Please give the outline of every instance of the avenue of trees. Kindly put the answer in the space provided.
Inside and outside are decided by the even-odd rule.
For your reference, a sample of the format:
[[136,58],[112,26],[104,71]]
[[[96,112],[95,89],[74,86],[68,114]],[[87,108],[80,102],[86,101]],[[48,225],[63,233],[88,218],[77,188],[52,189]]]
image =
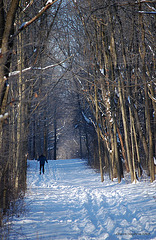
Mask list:
[[67,158],[87,158],[89,163],[100,170],[102,182],[104,178],[104,171],[109,172],[111,179],[118,177],[118,183],[124,176],[124,171],[130,172],[132,182],[142,175],[143,168],[149,175],[152,183],[155,179],[155,167],[154,162],[156,150],[156,83],[155,79],[156,1],[106,0],[60,0],[50,1],[42,0],[38,1],[0,0],[0,208],[5,210],[11,198],[15,198],[20,191],[25,189],[26,171],[26,159],[37,159],[40,154],[44,153],[48,159]]

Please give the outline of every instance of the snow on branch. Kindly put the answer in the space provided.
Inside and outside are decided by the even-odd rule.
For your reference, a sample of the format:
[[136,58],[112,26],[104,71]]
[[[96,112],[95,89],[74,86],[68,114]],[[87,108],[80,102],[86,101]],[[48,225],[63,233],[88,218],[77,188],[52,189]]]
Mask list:
[[118,6],[122,6],[129,5],[133,6],[134,5],[143,4],[147,3],[145,4],[149,3],[153,3],[151,4],[156,3],[156,1],[143,0],[141,1],[136,1],[131,3],[128,1],[129,2],[126,1],[121,3],[117,3]]
[[39,10],[38,14],[28,21],[21,24],[19,28],[16,33],[12,36],[12,39],[16,36],[24,29],[34,22],[35,21],[48,9],[56,2],[59,0],[55,0],[51,1],[53,0],[48,0],[45,6]]
[[48,0],[46,4],[46,5],[53,2],[55,0]]
[[151,6],[148,4],[146,5],[150,8],[148,9],[152,9],[155,13],[156,12],[156,8],[152,6]]
[[0,115],[0,120],[1,122],[8,118],[9,114],[7,113],[3,114]]
[[41,70],[44,70],[55,67],[56,66],[63,64],[63,63],[73,57],[75,55],[71,55],[71,56],[64,60],[58,63],[44,67],[45,68],[41,68]]
[[146,3],[155,3],[156,1],[144,0],[140,1],[136,1],[135,3],[137,4]]
[[[71,56],[60,62],[55,64],[49,65],[45,67],[29,67],[22,70],[22,73],[26,72],[30,70],[46,70],[52,68],[53,68],[62,64],[74,56],[75,55],[71,55]],[[15,72],[10,72],[9,75],[9,77],[12,76],[18,75],[20,72],[21,71],[13,71]]]
[[148,12],[144,11],[138,11],[138,13],[145,14],[156,14],[156,11],[152,11]]
[[[20,71],[13,71],[15,72],[10,72],[9,74],[9,78],[11,76],[14,76],[20,73]],[[27,71],[33,69],[33,67],[28,67],[30,68],[26,68],[22,70],[22,73]]]
[[156,103],[156,98],[152,96],[152,95],[149,91],[148,94],[152,101]]
[[152,90],[150,82],[148,85],[147,85],[149,89],[148,94],[152,101],[156,103],[156,98],[154,96],[154,92]]
[[25,8],[24,7],[23,12],[25,12],[29,7],[30,6],[32,5],[33,1],[31,1],[31,2],[27,4]]
[[82,110],[82,114],[85,120],[88,124],[91,124],[92,122],[89,118],[88,119]]

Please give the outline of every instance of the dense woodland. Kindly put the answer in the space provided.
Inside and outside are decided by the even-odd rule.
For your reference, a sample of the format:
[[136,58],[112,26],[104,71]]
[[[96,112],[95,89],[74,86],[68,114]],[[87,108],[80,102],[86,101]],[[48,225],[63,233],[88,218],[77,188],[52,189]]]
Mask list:
[[16,198],[21,191],[25,189],[26,171],[26,159],[37,159],[40,154],[44,153],[48,159],[81,158],[87,158],[90,165],[99,169],[102,182],[104,178],[104,171],[108,172],[112,180],[117,177],[119,183],[124,176],[125,171],[130,172],[132,183],[145,169],[152,183],[155,179],[155,167],[154,162],[156,150],[156,95],[155,64],[156,20],[156,1],[136,0],[56,0],[52,1],[38,0],[0,0],[0,207],[4,212],[11,199]]

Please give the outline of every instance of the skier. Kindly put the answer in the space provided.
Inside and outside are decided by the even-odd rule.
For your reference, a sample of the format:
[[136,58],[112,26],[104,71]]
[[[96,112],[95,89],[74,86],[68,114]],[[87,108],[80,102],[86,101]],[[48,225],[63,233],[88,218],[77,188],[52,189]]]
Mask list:
[[41,173],[41,169],[43,173],[44,175],[44,168],[45,162],[49,163],[48,162],[46,158],[43,154],[41,154],[38,159],[39,162],[40,160],[40,175]]

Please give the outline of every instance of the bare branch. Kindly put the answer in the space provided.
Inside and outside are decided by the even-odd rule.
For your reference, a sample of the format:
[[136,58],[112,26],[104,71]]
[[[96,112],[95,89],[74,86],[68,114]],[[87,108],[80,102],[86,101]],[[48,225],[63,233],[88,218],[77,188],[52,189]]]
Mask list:
[[16,36],[22,31],[30,25],[35,21],[47,10],[55,3],[59,0],[55,0],[53,1],[48,1],[46,5],[47,6],[45,6],[39,11],[37,15],[27,22],[22,23],[18,30],[17,31],[12,37],[11,39],[14,40],[12,39]]
[[148,94],[152,101],[156,103],[156,97],[155,99],[149,91]]

